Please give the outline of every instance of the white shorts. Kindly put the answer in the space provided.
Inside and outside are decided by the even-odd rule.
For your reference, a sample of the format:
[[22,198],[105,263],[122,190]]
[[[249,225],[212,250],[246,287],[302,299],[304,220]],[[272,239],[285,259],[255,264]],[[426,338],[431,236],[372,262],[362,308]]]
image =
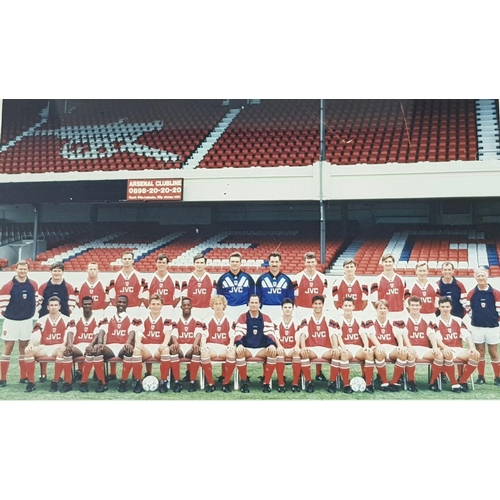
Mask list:
[[42,352],[41,356],[54,357],[56,356],[56,352],[60,347],[64,347],[64,344],[54,345],[46,345],[40,344],[38,347],[42,348],[38,351],[38,353]]
[[282,316],[282,310],[281,306],[277,305],[263,305],[261,308],[261,312],[264,314],[268,315],[275,324],[277,324],[280,320]]
[[352,354],[353,358],[355,358],[357,353],[361,350],[363,349],[363,347],[358,345],[352,344],[345,344],[345,348]]
[[85,355],[85,350],[89,344],[88,341],[87,343],[83,343],[73,344],[74,348],[76,348],[81,352],[84,357]]
[[[158,348],[159,348],[161,344],[143,344],[145,350],[148,351],[153,359],[158,359],[155,357],[158,352]],[[168,350],[165,350],[165,353],[169,354]],[[147,362],[149,358],[148,358],[144,360]]]
[[495,345],[500,343],[500,327],[496,327],[488,328],[484,327],[470,326],[471,335],[474,343],[479,344],[485,343],[491,345]]
[[182,353],[182,355],[179,355],[179,359],[180,358],[186,357],[186,355],[192,348],[192,344],[179,344],[179,347]]
[[213,311],[210,307],[204,308],[193,307],[191,313],[192,317],[202,322],[208,322],[210,318],[213,313]]
[[222,354],[226,354],[227,352],[227,346],[222,344],[214,343],[207,343],[206,346],[211,350],[209,351],[215,352],[218,357]]
[[125,344],[106,344],[107,347],[109,347],[115,357],[118,357],[119,354],[122,349],[123,349]]
[[14,341],[18,340],[23,341],[29,341],[33,327],[33,319],[19,320],[15,320],[4,318],[3,322],[2,333],[2,339],[5,341]]
[[414,348],[417,354],[417,359],[423,359],[425,355],[433,351],[432,350],[432,349],[428,347],[420,346],[415,346],[412,348]]
[[[251,357],[257,357],[257,353],[258,353],[264,349],[266,349],[265,347],[251,348],[243,346],[251,355]],[[265,360],[267,358],[261,358]]]
[[321,358],[322,357],[324,353],[333,351],[332,350],[332,348],[318,346],[314,346],[310,347],[306,346],[306,349],[313,352],[316,356],[317,358]]
[[381,344],[379,347],[384,351],[386,355],[386,359],[389,359],[389,354],[396,349],[397,349],[398,346],[396,346],[388,344]]

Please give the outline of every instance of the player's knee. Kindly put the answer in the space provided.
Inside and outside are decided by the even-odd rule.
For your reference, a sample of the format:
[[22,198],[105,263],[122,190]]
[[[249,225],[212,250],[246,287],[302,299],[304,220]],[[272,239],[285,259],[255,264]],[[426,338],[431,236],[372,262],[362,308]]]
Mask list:
[[349,354],[351,353],[347,352],[342,352],[340,355],[341,362],[342,361],[349,361]]
[[367,360],[369,361],[373,361],[374,359],[374,355],[373,351],[370,350],[365,353],[366,357]]
[[142,350],[138,348],[136,348],[134,347],[132,355],[136,357],[142,356]]
[[481,357],[479,352],[475,351],[477,352],[473,352],[470,357],[471,357],[471,359],[477,362],[479,362],[480,357]]

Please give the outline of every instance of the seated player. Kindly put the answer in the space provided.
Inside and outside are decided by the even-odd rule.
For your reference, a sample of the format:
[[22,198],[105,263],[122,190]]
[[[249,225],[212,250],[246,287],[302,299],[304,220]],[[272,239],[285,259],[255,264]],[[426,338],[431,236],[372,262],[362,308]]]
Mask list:
[[171,367],[174,379],[174,385],[173,392],[178,393],[182,391],[182,383],[180,377],[180,358],[187,358],[191,359],[189,370],[190,379],[188,392],[196,392],[195,383],[201,359],[201,354],[200,347],[203,330],[203,324],[192,316],[192,303],[191,299],[187,297],[183,297],[181,301],[181,309],[182,313],[180,317],[172,323],[172,328],[170,345]]
[[[114,357],[118,357],[123,360],[122,371],[122,376],[119,385],[118,392],[126,392],[127,388],[127,380],[131,370],[134,368],[134,388],[140,383],[142,364],[142,360],[140,356],[133,356],[134,342],[136,334],[141,332],[142,328],[142,321],[139,319],[132,319],[127,315],[128,298],[124,295],[117,296],[116,309],[116,313],[109,317],[107,316],[102,319],[98,327],[98,336],[96,343],[95,354],[104,356],[104,362]],[[107,388],[101,386],[97,392],[104,392]]]
[[213,312],[212,316],[207,322],[201,338],[201,365],[207,381],[205,392],[213,392],[215,389],[211,360],[217,358],[224,360],[223,367],[223,392],[230,392],[230,382],[235,366],[235,361],[234,333],[233,322],[224,314],[227,306],[227,300],[224,296],[216,295],[210,299],[210,307]]
[[355,306],[355,302],[353,298],[349,296],[345,296],[342,303],[343,314],[337,318],[339,326],[337,335],[338,347],[334,352],[334,356],[331,363],[330,381],[327,390],[332,393],[336,392],[336,379],[339,371],[341,375],[344,387],[343,392],[349,394],[353,392],[350,386],[350,368],[349,364],[352,359],[360,360],[363,364],[363,371],[366,383],[365,391],[369,393],[374,393],[373,385],[374,357],[373,351],[370,347],[368,338],[360,323],[353,315]]
[[[392,323],[388,318],[388,302],[384,299],[377,301],[375,306],[376,310],[376,317],[374,320],[368,319],[362,325],[366,332],[374,352],[376,368],[381,379],[381,391],[399,391],[401,388],[400,377],[403,375],[406,364],[407,350],[403,342],[404,321],[396,319]],[[393,377],[389,385],[386,370],[386,360],[389,359],[395,362]]]
[[[476,349],[471,334],[464,323],[462,319],[451,315],[452,305],[452,300],[449,296],[439,297],[438,304],[440,315],[431,326],[434,330],[438,347],[442,350],[444,358],[444,369],[452,385],[451,388],[452,392],[468,392],[468,380],[478,365],[480,357],[480,353]],[[459,380],[455,378],[454,361],[463,362],[465,366]],[[468,349],[463,347],[463,342],[467,343]]]
[[[276,369],[278,381],[278,392],[282,393],[286,392],[284,375],[286,360],[292,362],[292,371],[293,375],[292,382],[292,392],[300,392],[299,382],[301,371],[301,360],[300,337],[299,331],[301,326],[294,317],[294,302],[289,298],[284,298],[281,305],[282,315],[277,324],[275,330],[275,337],[277,344]],[[265,380],[264,383],[270,384],[270,375],[269,380]],[[306,356],[305,351],[302,355]]]
[[[84,296],[81,300],[81,307],[73,318],[75,322],[75,332],[68,333],[67,349],[67,353],[74,358],[85,356],[82,368],[80,372],[81,379],[80,388],[80,392],[88,392],[88,379],[94,363],[94,354],[95,344],[97,340],[98,326],[98,321],[93,312],[94,299],[90,296]],[[104,380],[104,370],[102,365],[102,377]],[[97,373],[100,367],[96,367]]]
[[437,381],[443,367],[443,356],[442,351],[438,348],[433,328],[429,328],[430,324],[420,313],[422,306],[421,298],[417,296],[411,296],[408,300],[409,312],[409,316],[406,322],[406,328],[403,332],[403,341],[408,351],[407,356],[406,369],[406,373],[408,380],[408,389],[413,392],[418,392],[415,379],[415,365],[416,359],[423,359],[432,363],[432,367],[430,385],[430,389],[436,392],[440,391]]
[[[171,319],[164,316],[163,311],[163,297],[155,293],[150,296],[149,303],[149,314],[143,322],[142,335],[136,335],[133,356],[141,356],[143,363],[153,358],[160,361],[160,383],[158,389],[159,393],[166,393],[168,390],[168,378],[171,366],[169,342],[171,337],[172,323]],[[137,393],[141,392],[140,386],[137,382],[133,391]],[[136,373],[140,375],[140,371]]]
[[[267,315],[260,313],[260,299],[258,295],[254,294],[249,296],[248,311],[240,315],[236,322],[235,329],[236,364],[242,383],[240,392],[249,393],[249,383],[247,373],[247,358],[254,357],[260,358],[265,362],[267,361],[264,377],[268,374],[268,370],[274,369],[277,351],[276,350],[277,343],[275,337],[274,325],[271,319]],[[272,392],[269,384],[263,384],[263,392]]]
[[72,373],[73,359],[71,355],[65,354],[67,337],[69,332],[74,332],[74,320],[65,315],[61,314],[61,300],[56,295],[48,299],[47,304],[48,313],[40,318],[35,325],[29,342],[25,351],[25,359],[27,375],[29,381],[24,392],[31,392],[35,390],[35,383],[34,379],[35,367],[35,360],[46,356],[56,357],[54,372],[54,378],[51,384],[50,392],[58,392],[58,380],[63,372],[64,374],[64,382],[61,392],[67,392],[72,390]]
[[316,295],[312,297],[312,314],[301,321],[299,335],[300,346],[305,355],[301,361],[301,370],[306,380],[306,393],[314,393],[314,386],[311,374],[311,359],[321,358],[331,362],[333,355],[333,350],[338,347],[337,338],[335,331],[339,325],[332,319],[325,316],[323,312],[325,298],[321,295]]

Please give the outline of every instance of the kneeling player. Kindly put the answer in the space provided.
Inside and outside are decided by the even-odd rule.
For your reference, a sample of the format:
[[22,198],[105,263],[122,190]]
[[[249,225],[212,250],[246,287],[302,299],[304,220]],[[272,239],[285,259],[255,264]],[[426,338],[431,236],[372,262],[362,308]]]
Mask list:
[[[158,294],[151,294],[149,301],[149,313],[143,323],[141,335],[136,336],[133,356],[140,356],[143,362],[147,362],[153,358],[160,361],[160,383],[158,389],[160,393],[166,393],[168,390],[168,377],[171,365],[170,351],[169,344],[171,336],[171,320],[162,314],[163,308],[163,298]],[[134,389],[135,394],[142,392],[142,384],[136,383]],[[137,374],[140,378],[140,370],[135,368],[134,379]]]
[[[464,323],[460,318],[451,315],[452,303],[450,298],[446,296],[439,299],[438,303],[440,314],[436,321],[432,326],[435,332],[438,347],[443,350],[444,362],[444,368],[452,385],[450,389],[454,392],[468,392],[468,385],[467,381],[477,367],[480,358],[480,354],[476,349],[471,335]],[[454,359],[465,364],[464,370],[458,381],[455,376],[454,363]],[[467,343],[468,349],[463,348],[463,340]]]
[[212,368],[212,359],[218,358],[224,360],[223,365],[223,392],[230,392],[230,380],[235,367],[234,329],[232,325],[232,321],[225,315],[225,310],[227,306],[227,301],[225,297],[220,295],[211,297],[210,304],[213,314],[206,324],[201,340],[201,363],[203,371],[207,380],[206,392],[213,392],[215,389],[215,385]]
[[[118,390],[120,392],[126,392],[127,388],[127,379],[134,366],[134,388],[140,381],[142,364],[142,360],[140,356],[133,356],[134,343],[136,332],[139,333],[141,328],[142,323],[140,319],[131,319],[127,313],[128,299],[126,295],[121,295],[117,298],[116,309],[116,313],[109,318],[107,316],[103,318],[99,324],[98,338],[96,342],[95,352],[97,356],[103,355],[105,361],[113,357],[118,357],[123,360],[122,371],[122,375]],[[100,379],[101,383],[96,392],[103,392],[108,389],[104,380]]]
[[58,382],[61,375],[64,371],[64,384],[60,392],[69,392],[72,388],[72,371],[73,359],[71,355],[66,353],[66,347],[67,337],[69,332],[74,332],[74,320],[60,313],[61,303],[59,297],[55,296],[49,298],[47,303],[48,313],[37,321],[35,325],[29,342],[25,351],[25,359],[27,375],[29,381],[24,392],[32,392],[35,388],[34,374],[35,370],[35,360],[48,356],[55,356],[54,378],[51,384],[50,392],[57,392],[58,388]]
[[[402,388],[399,379],[403,374],[406,363],[407,354],[407,350],[403,343],[404,321],[398,320],[391,322],[388,318],[388,302],[383,299],[376,302],[376,316],[375,320],[367,320],[363,324],[374,351],[376,368],[381,379],[381,389],[385,391],[389,390],[394,391],[398,391]],[[395,363],[393,376],[389,385],[386,370],[386,361],[388,358]]]
[[339,370],[341,375],[344,387],[344,393],[349,394],[353,392],[349,384],[350,369],[349,364],[352,358],[362,362],[363,370],[366,383],[366,392],[370,393],[374,392],[373,386],[374,354],[370,347],[368,338],[357,319],[353,315],[354,307],[354,299],[348,296],[343,298],[342,307],[343,313],[338,319],[339,327],[337,340],[339,347],[334,352],[334,357],[331,363],[330,381],[328,387],[328,392],[336,392],[336,385],[335,383]]
[[[289,298],[285,298],[282,302],[281,308],[282,310],[282,315],[276,326],[276,330],[275,337],[277,344],[276,369],[278,381],[278,392],[286,392],[284,376],[285,366],[285,360],[292,361],[292,371],[293,375],[292,384],[292,389],[295,393],[300,391],[299,381],[301,370],[300,325],[293,316],[294,310],[294,302]],[[265,384],[270,384],[272,371],[264,381]]]
[[[265,373],[266,378],[267,371],[274,367],[276,355],[276,345],[274,325],[271,319],[267,315],[260,313],[260,299],[257,294],[250,295],[248,306],[248,312],[240,315],[236,323],[235,330],[236,360],[237,369],[242,381],[241,393],[249,393],[249,383],[247,373],[247,365],[246,358],[255,357],[261,358],[265,363],[267,361]],[[263,386],[263,392],[271,392],[269,384]]]
[[200,344],[203,330],[203,326],[200,321],[192,317],[191,313],[192,309],[192,303],[191,299],[187,297],[182,297],[181,306],[182,313],[178,320],[173,321],[170,346],[171,363],[171,367],[174,379],[174,385],[173,392],[177,393],[182,391],[182,384],[180,378],[180,359],[182,357],[191,359],[189,370],[190,377],[189,392],[194,392],[196,389],[195,383],[201,358]]
[[430,325],[420,313],[422,306],[421,298],[417,296],[411,296],[408,301],[410,314],[406,323],[406,328],[403,332],[403,338],[404,344],[408,350],[406,366],[406,373],[408,380],[408,389],[413,392],[418,392],[415,380],[415,367],[416,359],[421,359],[432,362],[432,367],[430,385],[430,389],[436,392],[440,391],[437,381],[443,367],[443,356],[442,351],[438,348],[433,329],[428,326]]
[[299,336],[300,336],[300,346],[305,355],[301,361],[301,370],[306,380],[306,392],[310,393],[314,393],[314,385],[312,381],[311,370],[311,359],[320,358],[331,362],[333,355],[333,350],[338,347],[336,331],[339,325],[332,319],[326,317],[323,313],[325,298],[321,295],[315,295],[312,299],[312,305],[313,313],[301,321]]

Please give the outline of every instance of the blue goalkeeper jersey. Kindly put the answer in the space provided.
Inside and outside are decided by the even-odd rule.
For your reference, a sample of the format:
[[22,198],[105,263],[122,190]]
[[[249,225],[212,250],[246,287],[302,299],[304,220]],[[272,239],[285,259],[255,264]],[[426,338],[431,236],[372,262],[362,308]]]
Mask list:
[[270,271],[258,277],[256,284],[256,294],[260,297],[261,305],[274,306],[280,306],[285,298],[288,298],[294,301],[294,288],[292,280],[286,275],[280,272],[275,277]]
[[217,294],[225,296],[227,300],[228,306],[234,306],[247,305],[249,300],[250,295],[255,294],[255,283],[252,277],[248,274],[242,271],[235,275],[229,271],[220,276],[219,280],[217,282]]

